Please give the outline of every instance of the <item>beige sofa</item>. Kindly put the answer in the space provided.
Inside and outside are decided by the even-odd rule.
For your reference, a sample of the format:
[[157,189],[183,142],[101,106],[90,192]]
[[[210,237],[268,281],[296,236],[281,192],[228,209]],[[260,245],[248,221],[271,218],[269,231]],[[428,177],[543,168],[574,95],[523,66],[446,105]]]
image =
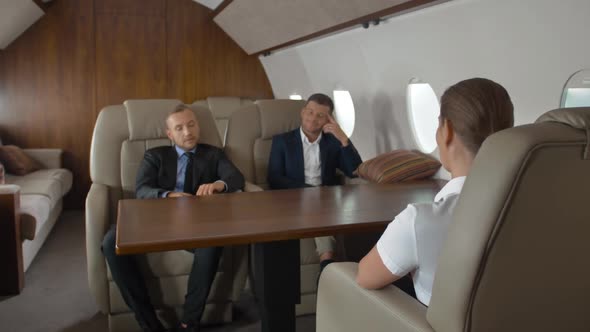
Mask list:
[[20,222],[19,236],[22,243],[22,270],[26,271],[39,251],[56,222],[62,210],[63,196],[71,189],[73,178],[72,173],[68,170],[61,168],[62,151],[58,149],[24,149],[25,153],[40,163],[44,168],[22,176],[6,174],[6,185],[0,185],[6,187],[6,194],[19,192],[20,206],[16,208],[19,212]]
[[328,266],[320,280],[316,321],[316,332],[373,331],[377,332],[402,331],[501,331],[505,332],[534,331],[589,331],[588,300],[590,293],[590,222],[588,199],[590,195],[590,108],[573,108],[548,112],[539,118],[535,124],[521,126],[496,133],[484,142],[465,183],[439,260],[430,304],[428,308],[392,285],[376,291],[363,290],[355,281],[357,263],[338,263]]
[[[112,279],[100,247],[104,236],[110,225],[117,222],[117,207],[119,199],[134,198],[136,173],[146,149],[171,143],[166,136],[164,121],[167,113],[181,102],[177,100],[128,100],[124,104],[105,107],[99,114],[93,134],[90,158],[91,176],[92,184],[86,202],[86,236],[88,275],[90,290],[102,312],[108,314],[110,331],[124,331],[137,330],[138,326],[132,313],[123,301],[117,286]],[[182,310],[189,272],[194,256],[186,251],[148,253],[142,267],[154,306],[165,324],[170,325],[175,324]],[[237,300],[246,280],[247,272],[247,250],[243,247],[226,247],[223,254],[202,319],[203,323],[218,323],[231,321],[233,304]],[[200,142],[221,147],[221,141],[211,112],[205,108],[194,106],[199,120],[201,131]]]

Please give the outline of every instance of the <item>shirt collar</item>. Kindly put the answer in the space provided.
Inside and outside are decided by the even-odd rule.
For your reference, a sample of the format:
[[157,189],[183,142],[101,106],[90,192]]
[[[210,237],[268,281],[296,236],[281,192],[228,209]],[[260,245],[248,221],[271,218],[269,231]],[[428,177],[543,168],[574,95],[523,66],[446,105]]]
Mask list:
[[175,145],[176,146],[174,146],[177,153],[179,159],[187,152],[195,153],[197,148],[196,146],[192,149],[188,151],[186,151],[179,147]]
[[461,192],[464,182],[466,178],[465,176],[460,176],[462,177],[457,177],[450,180],[437,194],[434,199],[435,202],[438,202],[449,196],[454,194],[458,194]]
[[302,127],[300,127],[300,134],[302,141],[302,143],[311,145],[319,143],[322,137],[322,133],[321,131],[318,137],[313,143],[309,141],[309,140],[302,129]]

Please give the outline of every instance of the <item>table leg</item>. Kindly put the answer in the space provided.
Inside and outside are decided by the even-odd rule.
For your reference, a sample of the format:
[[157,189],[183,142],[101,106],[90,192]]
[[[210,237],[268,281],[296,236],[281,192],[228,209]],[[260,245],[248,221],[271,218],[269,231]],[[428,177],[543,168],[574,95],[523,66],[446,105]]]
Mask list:
[[296,328],[295,317],[295,304],[300,303],[300,257],[299,240],[289,240],[254,244],[254,264],[255,290],[259,305],[262,325],[261,332],[295,332]]

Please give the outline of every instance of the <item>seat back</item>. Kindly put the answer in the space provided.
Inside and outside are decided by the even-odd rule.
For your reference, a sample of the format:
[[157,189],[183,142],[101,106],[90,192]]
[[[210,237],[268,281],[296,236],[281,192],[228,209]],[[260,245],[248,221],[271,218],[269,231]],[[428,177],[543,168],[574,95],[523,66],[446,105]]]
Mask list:
[[[146,150],[154,147],[172,144],[166,134],[165,118],[181,101],[173,99],[151,99],[147,100],[126,100],[123,105],[109,106],[103,109],[99,115],[93,137],[90,160],[92,182],[107,185],[113,192],[114,203],[121,198],[133,198],[135,194],[135,182],[138,169]],[[200,106],[190,105],[197,117],[201,131],[199,142],[221,147],[221,140],[216,129],[216,124],[210,111],[206,108]]]
[[233,113],[230,117],[226,139],[225,152],[228,157],[240,170],[247,181],[268,189],[267,178],[267,168],[273,136],[300,127],[300,112],[306,101],[294,100],[260,100],[251,105],[244,107]]
[[[96,123],[92,141],[90,160],[92,185],[87,202],[86,219],[87,258],[90,289],[101,311],[109,315],[109,326],[112,331],[137,329],[133,313],[126,306],[107,269],[104,258],[100,251],[100,246],[109,225],[116,222],[118,201],[123,198],[133,198],[135,194],[135,180],[138,169],[146,150],[153,147],[172,144],[166,134],[165,119],[168,113],[181,103],[179,100],[165,99],[167,100],[128,100],[122,105],[108,106],[100,112]],[[181,312],[189,272],[193,262],[193,254],[183,250],[149,253],[139,260],[139,267],[146,277],[151,299],[157,310],[164,312],[169,323],[174,323],[175,312]],[[225,247],[202,320],[209,323],[229,322],[232,318],[232,305],[238,298],[246,279],[247,261],[245,247]],[[200,128],[200,137],[199,142],[221,147],[221,142],[212,114],[207,108],[191,105],[198,119]]]
[[427,318],[435,331],[590,331],[587,300],[590,295],[590,210],[588,206],[590,194],[590,108],[554,110],[541,116],[535,124],[521,126],[496,133],[486,140],[480,150],[464,186],[439,262]]
[[233,112],[245,106],[253,104],[253,100],[246,98],[224,96],[226,97],[207,97],[207,99],[195,101],[192,105],[208,108],[213,114],[222,144],[225,144],[226,135],[229,119]]

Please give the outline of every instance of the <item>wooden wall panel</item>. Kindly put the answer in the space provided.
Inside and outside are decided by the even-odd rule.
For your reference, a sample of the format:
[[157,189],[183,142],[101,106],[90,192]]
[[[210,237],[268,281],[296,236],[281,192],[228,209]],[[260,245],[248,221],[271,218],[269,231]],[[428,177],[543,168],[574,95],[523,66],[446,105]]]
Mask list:
[[[166,17],[166,0],[97,0],[95,6],[97,16],[98,15],[112,15],[141,16],[155,16]],[[175,2],[182,2],[185,0],[171,0]]]
[[96,82],[97,104],[98,111],[106,105],[119,104],[127,99],[146,98],[165,98],[166,84],[166,59],[165,18],[156,16],[96,15],[96,66],[97,78]]
[[168,93],[172,97],[187,101],[199,99],[211,96],[227,95],[227,91],[235,91],[247,96],[262,98],[271,98],[271,89],[265,73],[257,57],[249,56],[212,21],[210,10],[192,1],[177,1],[169,0],[167,9],[168,71]]
[[0,105],[0,134],[6,142],[29,148],[60,148],[64,150],[64,166],[75,172],[74,188],[68,198],[68,205],[81,207],[89,186],[89,173],[88,168],[89,148],[93,126],[94,106],[94,77],[93,0],[67,0],[55,2],[45,16],[36,23],[19,38],[5,49],[2,64],[4,71],[0,79],[4,84],[4,93]]
[[4,141],[27,148],[53,147],[65,150],[65,166],[73,171],[75,176],[73,192],[66,198],[66,207],[83,208],[86,194],[89,188],[89,154],[92,131],[97,114],[105,106],[133,98],[178,98],[187,102],[213,95],[227,95],[257,98],[272,98],[272,90],[262,66],[256,57],[248,56],[212,21],[211,10],[190,0],[54,0],[43,17],[0,54],[0,134]]

